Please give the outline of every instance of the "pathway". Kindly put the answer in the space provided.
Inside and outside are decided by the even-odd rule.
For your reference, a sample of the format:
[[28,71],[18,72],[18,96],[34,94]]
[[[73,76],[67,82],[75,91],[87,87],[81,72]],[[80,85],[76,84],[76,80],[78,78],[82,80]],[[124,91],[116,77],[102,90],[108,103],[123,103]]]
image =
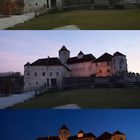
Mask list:
[[29,99],[34,97],[35,96],[35,92],[33,90],[32,92],[28,92],[20,94],[16,94],[6,97],[1,97],[0,100],[0,109],[4,109],[8,107],[12,107],[14,105],[18,103],[23,102]]

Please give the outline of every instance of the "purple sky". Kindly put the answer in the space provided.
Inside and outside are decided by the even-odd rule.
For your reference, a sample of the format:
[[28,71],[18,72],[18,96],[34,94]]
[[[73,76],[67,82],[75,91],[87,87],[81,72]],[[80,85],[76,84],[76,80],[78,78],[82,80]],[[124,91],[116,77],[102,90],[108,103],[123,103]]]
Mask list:
[[95,57],[99,57],[101,55],[105,52],[111,53],[112,55],[115,51],[119,51],[127,55],[128,63],[128,67],[129,71],[138,72],[140,73],[140,53],[139,49],[140,45],[140,31],[0,31],[0,72],[15,71],[19,71],[23,73],[24,69],[24,65],[27,61],[32,62],[40,58],[44,58],[50,56],[54,57],[58,56],[58,51],[64,44],[71,52],[71,56],[74,56],[78,54],[81,49],[85,54],[88,53],[92,53]]

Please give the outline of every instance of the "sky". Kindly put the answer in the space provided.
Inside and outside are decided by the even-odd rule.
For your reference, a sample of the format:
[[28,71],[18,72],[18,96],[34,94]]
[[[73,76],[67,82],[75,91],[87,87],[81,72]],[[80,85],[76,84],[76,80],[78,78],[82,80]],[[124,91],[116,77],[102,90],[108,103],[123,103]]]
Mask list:
[[140,110],[129,110],[125,109],[119,110],[120,109],[108,110],[109,109],[102,110],[104,109],[80,110],[39,110],[35,109],[21,110],[16,109],[14,110],[9,109],[5,110],[0,110],[0,139],[5,140],[34,140],[39,137],[46,136],[56,136],[58,135],[58,131],[62,124],[66,124],[69,129],[70,129],[71,133],[71,135],[76,135],[81,128],[84,132],[91,132],[95,135],[98,136],[105,132],[106,131],[113,133],[114,131],[118,130],[126,134],[127,140],[139,140],[140,138]]
[[132,72],[136,72],[140,73],[140,49],[139,51],[140,45],[140,31],[133,31],[129,30],[129,31],[118,30],[114,31],[101,30],[95,31],[97,30],[91,31],[78,31],[74,30],[68,31],[40,31],[36,30],[38,31],[0,31],[0,72],[15,71],[20,71],[23,75],[24,68],[24,64],[28,62],[32,63],[33,62],[38,59],[43,58],[47,58],[48,56],[53,57],[58,57],[58,51],[64,44],[71,52],[71,56],[77,56],[77,54],[81,51],[82,51],[86,54],[91,53],[97,58],[106,52],[112,54],[118,51],[126,55],[127,56],[128,64],[128,70]]

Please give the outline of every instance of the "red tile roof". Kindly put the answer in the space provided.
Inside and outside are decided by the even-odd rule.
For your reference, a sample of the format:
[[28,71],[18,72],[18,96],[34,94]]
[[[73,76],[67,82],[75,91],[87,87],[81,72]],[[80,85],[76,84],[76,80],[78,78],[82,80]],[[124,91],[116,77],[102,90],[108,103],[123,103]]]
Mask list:
[[109,140],[110,139],[111,140],[112,134],[108,132],[104,132],[103,134],[96,138],[96,140]]
[[29,62],[26,64],[24,65],[27,66],[27,65],[34,66],[61,66],[65,67],[69,72],[71,70],[66,66],[63,64],[62,63],[57,57],[55,58],[56,57],[52,58],[48,58],[40,59],[37,60],[31,64]]
[[39,59],[31,64],[31,66],[62,66],[63,65],[61,61],[56,57],[52,58],[49,58]]
[[112,134],[114,135],[118,135],[116,134],[124,135],[126,134],[121,133],[123,132],[117,131]]
[[98,58],[94,61],[92,62],[102,62],[111,61],[112,59],[112,55],[108,53],[104,53],[103,55]]
[[115,52],[113,55],[113,57],[116,56],[125,56],[125,55],[119,52]]
[[63,124],[59,130],[64,129],[69,130],[67,126],[64,124]]
[[83,55],[83,58],[79,59],[78,57],[72,57],[67,60],[67,64],[72,64],[79,63],[92,61],[96,59],[92,54],[86,54],[88,55]]

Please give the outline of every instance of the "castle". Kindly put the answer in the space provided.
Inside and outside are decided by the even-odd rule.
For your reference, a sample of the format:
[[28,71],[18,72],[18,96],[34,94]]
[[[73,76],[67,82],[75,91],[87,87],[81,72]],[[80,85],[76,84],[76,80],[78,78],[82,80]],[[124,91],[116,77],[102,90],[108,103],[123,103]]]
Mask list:
[[59,134],[58,136],[54,136],[42,137],[35,139],[38,140],[126,140],[126,138],[125,134],[121,133],[123,132],[117,131],[113,133],[114,134],[108,132],[104,132],[104,133],[97,137],[94,134],[90,133],[85,133],[84,131],[80,130],[77,135],[73,136],[71,136],[70,131],[67,127],[68,126],[64,125],[59,129]]
[[51,57],[40,59],[32,63],[27,62],[24,66],[24,91],[33,90],[43,87],[50,88],[57,87],[61,88],[63,83],[63,79],[66,78],[86,77],[90,77],[94,75],[96,77],[106,77],[117,76],[123,73],[127,72],[127,60],[125,55],[119,52],[116,52],[112,55],[108,53],[104,53],[103,55],[98,58],[97,58],[91,54],[84,54],[81,50],[76,57],[70,57],[70,52],[64,45],[59,51],[59,57]]
[[127,8],[127,4],[128,5],[133,5],[132,7],[138,6],[139,8],[140,1],[138,0],[1,0],[0,3],[0,16],[1,14],[3,15],[20,14],[24,13],[40,11],[44,9],[45,11],[49,11],[54,9],[59,11],[60,10],[69,10],[75,8],[75,9],[77,8],[100,9],[104,9],[123,8],[123,5],[126,5],[125,7]]

